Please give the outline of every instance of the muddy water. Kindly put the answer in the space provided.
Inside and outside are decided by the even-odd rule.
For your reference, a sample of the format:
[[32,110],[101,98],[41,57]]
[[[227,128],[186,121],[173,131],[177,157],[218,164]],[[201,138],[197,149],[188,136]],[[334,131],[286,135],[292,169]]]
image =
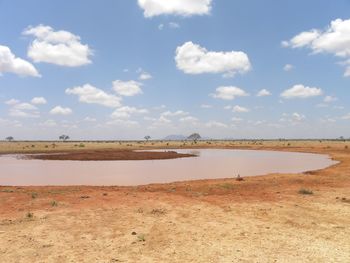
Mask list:
[[14,185],[18,186],[33,185],[37,186],[44,185],[138,185],[154,183],[164,183],[178,181],[204,179],[227,178],[236,177],[238,173],[242,176],[253,176],[274,173],[296,173],[325,168],[336,163],[326,155],[302,153],[267,151],[243,150],[204,149],[196,150],[182,150],[175,150],[181,153],[195,152],[199,157],[164,160],[126,161],[63,161],[29,160],[19,159],[15,156],[0,156],[0,185]]

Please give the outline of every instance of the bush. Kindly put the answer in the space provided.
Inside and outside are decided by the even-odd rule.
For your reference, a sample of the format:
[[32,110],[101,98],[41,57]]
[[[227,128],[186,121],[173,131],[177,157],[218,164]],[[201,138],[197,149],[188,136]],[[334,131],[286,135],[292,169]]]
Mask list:
[[306,189],[303,188],[299,190],[298,193],[304,195],[312,195],[313,193],[313,191]]

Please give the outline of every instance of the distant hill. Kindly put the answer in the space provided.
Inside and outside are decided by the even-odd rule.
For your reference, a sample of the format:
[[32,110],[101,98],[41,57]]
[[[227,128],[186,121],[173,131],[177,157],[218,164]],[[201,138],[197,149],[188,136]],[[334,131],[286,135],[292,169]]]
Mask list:
[[162,139],[165,140],[186,140],[187,138],[187,136],[181,135],[169,135],[164,138]]

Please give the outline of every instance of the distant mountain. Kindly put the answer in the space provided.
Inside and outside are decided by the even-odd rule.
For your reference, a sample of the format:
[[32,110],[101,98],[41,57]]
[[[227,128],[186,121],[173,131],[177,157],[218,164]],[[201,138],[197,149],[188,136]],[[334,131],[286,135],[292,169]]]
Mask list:
[[187,138],[187,136],[181,135],[169,135],[164,138],[162,139],[165,140],[186,140]]

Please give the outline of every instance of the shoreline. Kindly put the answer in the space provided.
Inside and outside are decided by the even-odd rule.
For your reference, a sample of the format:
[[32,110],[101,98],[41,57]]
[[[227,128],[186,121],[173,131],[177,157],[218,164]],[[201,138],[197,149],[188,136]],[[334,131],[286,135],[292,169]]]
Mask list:
[[[209,144],[209,148],[224,148],[289,151],[328,154],[331,158],[341,162],[327,168],[303,174],[272,174],[245,178],[239,182],[235,178],[186,181],[172,183],[137,186],[32,186],[19,187],[0,186],[0,251],[5,262],[15,262],[19,256],[29,261],[57,262],[74,261],[83,262],[86,257],[109,263],[113,257],[125,262],[169,262],[215,262],[219,254],[222,262],[240,261],[254,262],[258,254],[268,262],[280,261],[293,262],[330,262],[345,262],[350,256],[350,156],[349,143],[330,142],[292,142],[289,147],[285,143],[277,141],[260,145],[226,142]],[[104,145],[86,145],[86,148],[102,147]],[[166,143],[152,147],[166,148]],[[180,145],[168,143],[169,149]],[[195,147],[207,146],[206,142]],[[58,148],[68,147],[59,144]],[[202,256],[199,261],[198,250]],[[126,148],[131,146],[117,145]],[[142,236],[141,242],[137,236]]]

